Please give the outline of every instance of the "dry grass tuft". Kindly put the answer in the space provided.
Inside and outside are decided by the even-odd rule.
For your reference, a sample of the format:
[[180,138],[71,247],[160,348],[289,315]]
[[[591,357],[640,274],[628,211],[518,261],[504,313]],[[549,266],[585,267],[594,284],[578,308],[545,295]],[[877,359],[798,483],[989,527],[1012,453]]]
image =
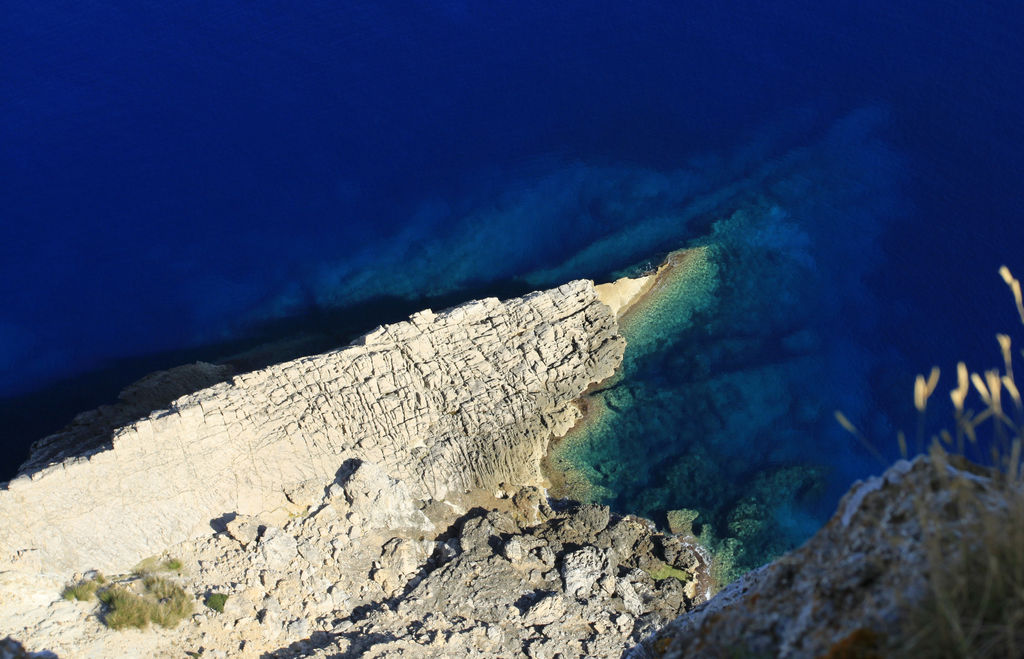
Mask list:
[[[928,574],[928,590],[924,600],[914,605],[901,638],[891,642],[892,657],[999,658],[1024,656],[1024,472],[1021,453],[1024,442],[1024,406],[1014,378],[1010,337],[997,335],[1004,371],[969,372],[965,364],[957,364],[957,386],[949,393],[955,409],[955,433],[944,431],[931,438],[929,454],[940,475],[940,491],[947,495],[949,501],[941,507],[925,503],[929,493],[920,493],[916,506],[923,534]],[[936,368],[927,379],[918,375],[913,398],[920,415],[919,440],[923,441],[924,416],[929,398],[939,381]],[[1024,305],[1020,284],[1004,266],[999,272],[1010,289],[1023,323]],[[967,449],[989,456],[992,466],[982,469],[963,458]],[[977,411],[967,406],[971,386],[983,405]]]
[[168,558],[161,561],[156,557],[151,557],[143,560],[133,569],[132,574],[138,577],[143,577],[150,575],[167,572],[173,572],[179,574],[183,571],[183,564],[181,560],[176,558]]
[[[141,564],[130,577],[120,577],[112,584],[98,571],[93,578],[81,581],[65,588],[61,595],[67,600],[90,601],[96,598],[103,604],[102,620],[110,629],[145,628],[151,623],[167,627],[173,627],[193,613],[194,602],[181,586],[166,578],[143,570]],[[172,560],[161,563],[152,562],[145,567],[165,571],[180,570],[181,562]]]
[[194,604],[192,598],[178,585],[164,578],[155,576],[146,576],[141,583],[143,592],[139,593],[129,586],[115,585],[99,592],[99,599],[108,607],[103,619],[108,627],[117,630],[129,628],[145,628],[151,623],[169,628],[175,626],[193,613]]
[[66,600],[89,601],[93,599],[98,589],[107,583],[106,579],[102,574],[97,572],[93,578],[81,581],[75,584],[67,586],[62,593],[62,597]]

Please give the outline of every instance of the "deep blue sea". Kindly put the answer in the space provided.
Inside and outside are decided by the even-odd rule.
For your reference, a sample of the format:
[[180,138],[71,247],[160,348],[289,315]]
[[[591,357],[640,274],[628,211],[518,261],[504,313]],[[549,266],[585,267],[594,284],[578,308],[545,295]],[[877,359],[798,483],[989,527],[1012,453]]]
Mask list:
[[[890,456],[896,428],[913,426],[913,376],[937,363],[945,372],[940,399],[958,358],[984,369],[999,363],[995,332],[1024,336],[997,269],[1002,263],[1024,276],[1024,112],[1024,6],[1014,1],[538,2],[209,3],[15,2],[7,3],[0,53],[0,478],[11,476],[31,441],[59,428],[77,412],[113,400],[122,386],[150,371],[197,359],[220,359],[274,339],[305,337],[296,349],[323,349],[428,305],[441,307],[482,295],[510,296],[577,277],[605,277],[642,270],[671,250],[713,239],[729,246],[714,306],[700,322],[701,334],[662,335],[655,370],[640,368],[631,394],[643,410],[645,391],[685,403],[697,381],[719,420],[716,455],[739,461],[729,478],[761,478],[743,459],[785,466],[809,450],[828,475],[808,513],[819,521],[851,479],[880,469],[830,418],[841,408]],[[723,405],[716,375],[725,367],[747,386],[778,394],[761,408],[789,412],[746,425],[750,401]],[[661,450],[699,445],[702,439],[672,420],[676,433],[635,432]],[[644,490],[670,487],[655,469],[642,482]],[[619,507],[652,510],[621,493],[610,493]],[[794,541],[812,525],[795,524]]]

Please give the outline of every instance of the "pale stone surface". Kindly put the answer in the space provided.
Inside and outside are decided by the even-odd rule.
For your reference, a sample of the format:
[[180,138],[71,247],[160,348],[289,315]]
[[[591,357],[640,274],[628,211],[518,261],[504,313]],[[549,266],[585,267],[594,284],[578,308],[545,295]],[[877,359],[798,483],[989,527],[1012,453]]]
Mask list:
[[[624,345],[609,307],[599,302],[592,282],[579,281],[503,303],[491,298],[440,312],[422,311],[404,322],[379,328],[349,347],[247,373],[177,398],[166,407],[103,435],[110,422],[85,422],[40,443],[27,469],[0,491],[0,568],[68,574],[93,568],[116,572],[180,542],[212,533],[211,523],[228,515],[262,515],[276,511],[278,522],[302,511],[286,494],[313,481],[328,488],[347,459],[375,463],[388,477],[402,482],[414,500],[443,500],[450,492],[538,482],[538,466],[553,430],[568,428],[579,413],[571,402],[590,385],[610,376],[620,362]],[[217,366],[187,367],[185,390],[225,375]],[[145,386],[128,393],[129,398],[154,401],[178,391],[172,374],[153,399],[141,394]],[[71,438],[91,448],[83,455],[68,457]]]
[[[95,602],[70,602],[57,599],[63,581],[11,583],[18,592],[36,592],[35,599],[8,600],[0,608],[0,624],[33,651],[48,649],[63,657],[176,657],[203,649],[202,656],[256,657],[459,656],[491,657],[542,656],[617,657],[650,630],[702,601],[674,596],[681,586],[672,578],[657,582],[640,567],[666,561],[669,540],[640,519],[609,516],[607,508],[571,508],[557,513],[530,495],[496,500],[477,495],[475,511],[458,516],[452,507],[435,507],[434,527],[454,530],[451,539],[419,538],[420,531],[372,528],[359,516],[362,534],[350,541],[351,513],[347,498],[326,492],[307,515],[295,517],[281,528],[265,528],[261,539],[244,547],[225,532],[185,542],[168,550],[183,563],[182,575],[173,578],[197,598],[195,615],[173,629],[115,632],[101,626],[102,608]],[[560,572],[576,563],[577,546],[589,547],[599,557],[612,556],[611,547],[625,543],[641,551],[624,553],[613,561],[601,560],[591,591],[571,597],[565,590]],[[691,545],[685,551],[673,545],[677,568],[700,560],[700,550]],[[215,592],[229,595],[221,614],[202,605],[203,595]],[[506,558],[504,549],[513,539],[520,549],[517,561]],[[267,559],[268,546],[288,556],[273,566]],[[603,524],[579,524],[579,518],[602,520]],[[614,585],[609,591],[598,586],[607,580]]]
[[656,280],[656,274],[643,276],[632,278],[624,277],[612,282],[600,284],[595,287],[599,300],[610,307],[617,318],[625,313],[643,294],[647,292]]
[[[649,523],[630,517],[609,516],[607,507],[576,506],[561,512],[541,513],[547,519],[535,524],[530,521],[539,512],[529,504],[503,511],[469,514],[456,523],[459,550],[450,556],[435,551],[397,592],[396,596],[362,614],[339,621],[327,630],[322,648],[312,647],[274,655],[296,657],[557,657],[620,657],[628,647],[676,612],[686,610],[701,602],[672,595],[685,587],[673,578],[656,581],[640,567],[664,560],[665,536],[654,532]],[[633,538],[632,545],[647,551],[617,555],[610,548],[624,536]],[[384,546],[384,556],[393,554],[406,541],[389,540]],[[620,580],[631,598],[625,601],[614,586]],[[678,565],[688,564],[694,557],[677,552]],[[603,524],[578,524],[580,518],[603,520]],[[694,582],[708,579],[706,569]],[[609,580],[610,591],[598,586]],[[690,552],[697,555],[701,550],[691,545]],[[648,595],[643,599],[635,593],[639,590]],[[391,558],[381,562],[386,568]]]
[[259,534],[257,521],[250,516],[244,515],[239,515],[226,524],[226,530],[228,534],[236,540],[244,547],[255,541]]
[[375,463],[362,462],[352,468],[351,473],[344,477],[343,492],[348,503],[350,511],[366,522],[364,526],[374,529],[405,529],[427,531],[433,530],[433,526],[425,514],[417,508],[415,502],[404,483],[391,478]]
[[563,561],[562,574],[565,590],[569,595],[581,599],[585,599],[589,597],[594,586],[603,573],[607,573],[607,563],[599,550],[591,545],[566,555]]

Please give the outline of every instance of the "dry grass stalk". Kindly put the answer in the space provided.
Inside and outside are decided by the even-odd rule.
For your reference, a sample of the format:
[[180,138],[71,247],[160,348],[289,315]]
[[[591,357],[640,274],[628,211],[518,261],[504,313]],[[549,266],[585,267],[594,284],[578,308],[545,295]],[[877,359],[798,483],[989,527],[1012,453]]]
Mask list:
[[[970,373],[962,362],[958,364],[958,385],[949,393],[956,412],[956,439],[946,430],[931,445],[928,453],[943,482],[937,492],[919,492],[915,504],[922,529],[929,588],[926,598],[913,606],[903,638],[891,641],[895,657],[975,658],[1024,656],[1024,478],[1022,420],[1024,409],[1014,378],[1009,336],[997,335],[1005,372]],[[993,466],[981,480],[963,456],[963,437],[977,445],[980,427],[988,421],[993,425],[985,437],[992,444]],[[915,380],[914,403],[922,418],[932,389],[922,375]],[[1012,293],[1023,324],[1024,308],[1020,284],[1004,266],[999,271]],[[966,407],[970,381],[985,407],[978,413]],[[1014,419],[1003,410],[1003,390],[1014,405]],[[942,444],[955,445],[959,455],[948,455]],[[946,497],[945,504],[937,507],[934,497]],[[901,450],[905,450],[905,440],[901,437]]]

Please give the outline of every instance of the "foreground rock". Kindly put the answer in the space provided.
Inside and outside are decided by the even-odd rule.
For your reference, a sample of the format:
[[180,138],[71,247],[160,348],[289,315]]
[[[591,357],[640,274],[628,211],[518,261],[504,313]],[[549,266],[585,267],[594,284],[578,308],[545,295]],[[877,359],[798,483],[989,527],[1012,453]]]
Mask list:
[[[649,523],[635,518],[609,517],[607,508],[595,506],[574,507],[559,513],[541,508],[544,521],[533,525],[524,515],[537,509],[528,507],[472,513],[461,520],[459,534],[446,543],[427,566],[389,600],[356,619],[342,620],[327,636],[330,640],[326,647],[303,656],[327,657],[458,656],[493,657],[616,657],[651,630],[706,598],[709,587],[706,558],[697,547],[653,532]],[[656,579],[650,575],[663,565],[667,554],[685,577]]]
[[[294,492],[323,490],[347,459],[375,462],[392,477],[403,482],[417,500],[443,500],[448,493],[479,487],[492,489],[502,482],[531,485],[539,480],[538,464],[553,433],[563,433],[579,415],[572,403],[588,386],[610,376],[621,360],[624,346],[610,308],[598,301],[592,282],[580,281],[503,303],[493,299],[473,302],[442,313],[420,312],[408,321],[380,328],[347,348],[272,366],[177,398],[169,406],[111,431],[102,418],[83,419],[64,434],[41,442],[26,471],[0,491],[0,568],[61,575],[93,569],[121,571],[182,541],[207,535],[225,516],[298,512]],[[194,369],[186,373],[200,384],[225,376],[213,366],[195,377]],[[87,452],[68,458],[70,443],[83,445]],[[137,386],[128,397],[145,400]],[[41,467],[45,457],[63,460]],[[162,390],[175,390],[157,378]]]
[[913,629],[912,614],[929,593],[929,571],[956,569],[966,548],[985,551],[977,544],[980,514],[1007,523],[1008,491],[988,473],[961,461],[958,466],[920,456],[912,462],[899,461],[882,475],[854,485],[841,502],[834,517],[802,547],[738,580],[692,613],[686,614],[652,635],[629,654],[630,659],[694,657],[880,657],[902,647]]

